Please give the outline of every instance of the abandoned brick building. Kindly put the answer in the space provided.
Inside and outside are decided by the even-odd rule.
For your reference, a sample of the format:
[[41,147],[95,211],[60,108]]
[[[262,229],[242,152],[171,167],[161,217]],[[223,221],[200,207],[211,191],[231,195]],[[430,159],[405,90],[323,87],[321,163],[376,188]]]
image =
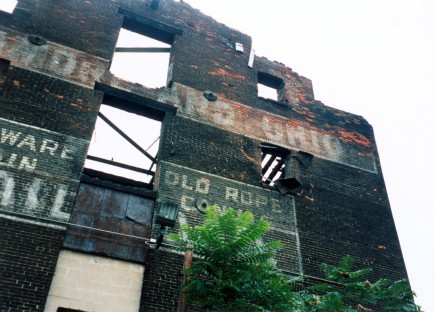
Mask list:
[[[273,227],[264,240],[278,239],[285,243],[277,258],[277,265],[288,274],[320,277],[319,263],[336,261],[345,255],[354,256],[357,265],[373,267],[375,276],[397,279],[407,276],[386,192],[372,128],[364,118],[323,105],[314,98],[311,81],[282,64],[256,55],[251,48],[251,38],[206,16],[183,1],[163,0],[17,0],[15,8],[0,13],[0,310],[6,311],[176,311],[178,302],[183,256],[175,252],[164,233],[178,230],[182,223],[196,224],[201,222],[204,209],[213,203],[223,210],[229,207],[252,211],[256,217],[268,218]],[[126,59],[134,60],[130,71],[151,79],[150,85],[121,73]],[[267,98],[258,92],[264,85],[276,94],[276,98]],[[164,68],[154,68],[156,56],[164,58]],[[120,39],[125,33],[135,38],[125,43]],[[143,68],[139,59],[149,60]],[[158,73],[164,79],[155,83]]]

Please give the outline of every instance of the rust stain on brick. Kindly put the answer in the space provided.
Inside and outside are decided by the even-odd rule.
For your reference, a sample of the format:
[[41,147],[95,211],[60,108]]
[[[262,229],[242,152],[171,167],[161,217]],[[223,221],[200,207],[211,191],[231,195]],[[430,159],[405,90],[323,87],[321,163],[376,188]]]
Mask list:
[[243,149],[244,148],[240,148],[240,150],[244,156],[245,157],[252,162],[257,163],[257,160],[246,153]]
[[204,178],[204,177],[200,179],[202,181],[206,183],[209,183],[210,185],[211,181],[211,180],[207,178]]
[[74,103],[70,103],[71,106],[76,107],[83,110],[88,111],[90,111],[90,108],[80,104]]
[[244,80],[246,79],[245,76],[233,73],[231,73],[226,70],[220,68],[213,71],[210,71],[207,73],[213,76],[218,76],[229,79],[235,79]]
[[64,96],[54,93],[52,93],[53,96],[59,99],[63,99],[64,97]]
[[338,133],[340,134],[340,139],[345,142],[350,143],[357,143],[357,144],[369,147],[371,145],[371,141],[363,135],[359,133],[355,132],[350,132],[343,129],[338,129]]
[[240,175],[238,176],[240,181],[245,181],[247,177],[245,173],[241,172],[243,173],[238,174]]

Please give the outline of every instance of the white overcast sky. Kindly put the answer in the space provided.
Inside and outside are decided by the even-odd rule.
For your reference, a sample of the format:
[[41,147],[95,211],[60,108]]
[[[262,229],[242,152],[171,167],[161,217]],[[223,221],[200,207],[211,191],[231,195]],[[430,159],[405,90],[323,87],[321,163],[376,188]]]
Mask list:
[[284,63],[299,74],[312,80],[316,99],[329,106],[347,111],[365,117],[374,128],[385,180],[411,284],[417,295],[417,302],[428,312],[435,311],[435,265],[433,260],[435,253],[434,202],[431,192],[435,192],[435,140],[435,0],[269,0],[265,1],[219,0],[186,0],[189,4],[226,25],[246,33],[252,37],[256,54]]

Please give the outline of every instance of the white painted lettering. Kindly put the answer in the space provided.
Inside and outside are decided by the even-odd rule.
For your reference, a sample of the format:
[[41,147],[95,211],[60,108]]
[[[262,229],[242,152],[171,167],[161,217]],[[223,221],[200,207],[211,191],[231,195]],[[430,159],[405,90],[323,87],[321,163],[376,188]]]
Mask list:
[[210,184],[209,180],[202,178],[203,179],[198,179],[196,183],[195,191],[202,194],[208,194],[209,190]]
[[213,106],[215,109],[215,113],[213,114],[213,118],[216,123],[219,124],[226,126],[232,126],[235,122],[235,113],[234,109],[230,104],[218,101],[214,102],[213,101]]
[[170,185],[174,186],[178,184],[179,180],[179,175],[176,173],[171,171],[167,171],[165,174],[165,182]]
[[8,141],[9,141],[9,145],[13,146],[16,142],[19,137],[22,133],[21,132],[17,132],[10,130],[2,128],[0,141],[2,144]]
[[280,206],[280,201],[276,199],[271,199],[271,202],[272,210],[276,212],[282,212],[281,205]]
[[26,146],[32,151],[36,151],[36,141],[34,136],[32,135],[28,135],[16,146],[19,148],[24,147],[22,146]]
[[57,190],[56,196],[53,203],[50,213],[53,217],[67,221],[69,220],[70,214],[65,212],[61,211],[61,209],[64,204],[64,199],[67,193],[67,186],[62,184],[59,184]]
[[181,203],[180,208],[184,210],[190,211],[194,211],[195,209],[195,203],[194,205],[195,200],[194,198],[189,196],[183,195],[181,197]]
[[[24,208],[28,213],[36,210],[41,205],[42,207],[47,200],[43,193],[45,184],[44,180],[35,177],[27,187],[27,195]],[[12,207],[15,203],[15,199],[16,187],[21,187],[20,185],[16,185],[14,175],[8,172],[0,170],[0,205],[4,207]],[[67,185],[58,184],[55,198],[50,209],[50,216],[67,221],[69,218],[69,213],[63,212],[62,209],[65,203],[65,199],[67,192]],[[21,204],[19,209],[23,209]]]
[[310,130],[311,140],[313,144],[313,146],[315,150],[320,152],[324,150],[325,150],[324,143],[323,145],[323,140],[320,140],[319,142],[319,135],[316,131],[312,130]]
[[291,128],[289,127],[287,128],[288,136],[288,141],[291,146],[303,149],[304,150],[308,150],[312,148],[312,144],[311,139],[307,134],[304,128],[300,127]]
[[0,49],[2,49],[6,46],[7,42],[7,36],[8,36],[6,32],[2,31],[0,31]]
[[343,152],[343,150],[341,144],[337,138],[327,135],[326,134],[323,138],[324,146],[325,144],[325,149],[329,157],[333,160],[338,160],[340,159]]
[[227,200],[231,200],[235,202],[238,202],[238,190],[234,188],[228,187],[226,187],[225,198]]
[[266,137],[270,140],[284,141],[284,132],[282,128],[277,124],[268,120],[265,116],[263,116],[262,125],[265,132]]
[[30,163],[28,156],[23,156],[20,163],[18,167],[18,169],[22,169],[30,171],[33,171],[36,167],[37,163],[37,159],[35,158],[34,157]]
[[57,50],[55,50],[52,56],[50,67],[57,70],[61,69],[64,74],[68,74],[68,75],[72,74],[76,67],[77,61],[76,62],[76,57],[72,54],[65,51]]
[[78,66],[78,70],[76,72],[81,81],[86,81],[90,79],[92,81],[96,80],[95,75],[96,69],[95,71],[95,66],[92,65],[94,64],[86,61],[84,61],[80,64],[79,62]]
[[243,192],[242,190],[241,195],[241,203],[247,205],[251,206],[253,203],[253,194],[249,192]]
[[47,149],[48,153],[52,156],[55,156],[55,152],[57,149],[59,144],[58,143],[58,142],[48,139],[43,139],[42,144],[39,151],[40,153],[44,153]]
[[14,165],[15,162],[17,158],[17,154],[13,153],[12,153],[9,158],[8,163],[8,165],[12,165],[10,166]]
[[41,187],[41,179],[35,178],[32,183],[29,187],[25,204],[25,208],[28,210],[34,210],[38,207],[39,203],[38,196],[39,198],[39,194]]
[[182,182],[181,184],[182,188],[188,189],[189,190],[193,190],[193,186],[189,186],[188,183],[187,185],[188,179],[186,175],[183,175],[182,178]]
[[10,176],[8,172],[4,171],[0,171],[0,181],[2,182],[0,185],[2,186],[0,189],[1,200],[0,202],[1,206],[12,206],[14,203],[14,191],[15,183],[14,178]]
[[73,154],[75,152],[73,148],[69,147],[64,147],[61,153],[61,158],[66,159],[73,159],[73,156],[70,154]]
[[257,195],[256,200],[256,207],[267,206],[268,202],[268,201],[267,197],[261,195]]

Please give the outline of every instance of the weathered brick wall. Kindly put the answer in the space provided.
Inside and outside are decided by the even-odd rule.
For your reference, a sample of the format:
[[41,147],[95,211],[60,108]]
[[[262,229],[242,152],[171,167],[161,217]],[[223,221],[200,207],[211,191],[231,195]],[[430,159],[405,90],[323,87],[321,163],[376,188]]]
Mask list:
[[[2,229],[1,234],[6,236],[0,242],[2,257],[1,292],[0,305],[4,311],[42,311],[44,306],[65,231],[53,230],[53,224],[46,219],[64,222],[69,220],[79,183],[79,179],[94,125],[96,116],[103,94],[93,90],[95,79],[103,73],[108,62],[102,59],[70,47],[64,46],[49,34],[59,30],[50,22],[61,21],[70,27],[66,19],[52,19],[54,12],[47,9],[54,4],[49,1],[23,1],[19,2],[13,14],[2,13],[0,31],[0,56],[8,66],[2,69],[2,80],[0,86],[0,204]],[[32,43],[28,36],[32,33],[46,37],[42,45]],[[69,36],[78,40],[79,35]],[[72,34],[75,29],[71,28],[68,33]]]
[[3,213],[0,219],[0,290],[0,310],[13,312],[32,311],[43,311],[47,296],[59,253],[62,245],[64,230],[45,227],[40,225],[21,222],[11,219],[5,219]]
[[181,280],[183,265],[183,261],[184,257],[171,252],[166,252],[163,250],[149,250],[147,260],[145,265],[144,282],[142,292],[141,303],[139,311],[143,312],[164,311],[176,311],[177,309],[179,297],[179,288],[181,284]]
[[165,139],[161,143],[161,151],[160,158],[179,165],[219,175],[234,180],[259,186],[261,177],[261,156],[260,141],[255,140],[199,122],[189,119],[176,116],[167,116],[164,121],[162,135]]
[[305,187],[301,195],[295,198],[296,211],[304,273],[313,276],[321,276],[319,266],[322,262],[335,263],[346,254],[354,257],[356,267],[373,267],[372,278],[386,277],[395,280],[406,277],[406,271],[386,192],[384,183],[378,174],[319,159],[314,158],[310,167],[300,172],[302,181]]
[[[372,128],[363,118],[328,107],[314,99],[311,81],[282,64],[255,55],[252,67],[248,66],[251,38],[208,17],[181,1],[161,0],[156,11],[149,0],[84,1],[20,0],[13,14],[0,12],[0,136],[0,178],[1,210],[5,213],[65,221],[69,219],[79,184],[79,180],[98,110],[104,94],[128,100],[125,107],[134,112],[148,111],[155,118],[162,120],[161,150],[155,188],[159,201],[168,200],[181,204],[180,222],[198,223],[203,219],[193,203],[200,197],[220,206],[252,210],[257,217],[266,216],[274,227],[265,239],[282,239],[286,247],[278,257],[278,263],[284,270],[319,276],[318,266],[321,262],[334,261],[347,254],[353,255],[359,264],[374,267],[374,276],[396,278],[407,276],[383,181]],[[118,78],[108,71],[120,28],[126,16],[136,24],[153,25],[176,31],[171,53],[170,86],[153,90]],[[170,311],[176,309],[182,257],[156,249],[148,255],[141,304],[142,311]],[[261,184],[261,143],[270,143],[296,152],[300,151],[314,155],[311,165],[294,167],[303,186],[297,196],[283,195]],[[9,234],[3,242],[15,259],[27,259],[27,239],[39,240],[48,246],[60,246],[60,233],[41,223],[34,225],[25,223],[1,219]],[[26,275],[14,273],[10,276],[18,286],[38,283],[37,302],[35,292],[16,292],[14,296],[1,297],[0,304],[26,308],[37,310],[44,304],[46,290],[50,282],[58,249],[53,247],[49,258],[41,266],[51,268],[43,280],[34,274]],[[279,101],[260,99],[257,94],[258,75],[268,75],[284,82],[279,88]],[[24,272],[35,272],[35,266],[26,260],[19,262]],[[202,93],[206,90],[214,92],[218,100],[208,101]],[[0,289],[11,289],[9,279],[1,279]],[[43,44],[31,43],[30,34],[36,35]],[[243,44],[244,52],[235,51],[235,43]],[[37,260],[48,256],[37,250]],[[158,226],[154,224],[153,235],[158,235]]]
[[[1,164],[2,180],[5,186],[2,202],[2,208],[55,219],[68,220],[68,213],[72,206],[78,184],[78,180],[84,161],[97,111],[95,107],[98,100],[91,89],[86,91],[81,88],[51,77],[20,68],[11,67],[8,72],[8,76],[3,88],[0,111],[1,141],[0,149],[2,154]],[[77,107],[74,103],[85,102]],[[91,110],[92,100],[95,106]]]
[[294,200],[292,196],[283,196],[276,191],[235,181],[229,179],[169,163],[162,162],[160,168],[159,190],[161,194],[159,200],[167,200],[178,203],[180,207],[179,222],[193,225],[201,223],[204,215],[197,209],[196,200],[205,199],[211,205],[216,204],[222,212],[229,208],[233,208],[240,211],[249,210],[257,217],[265,218],[271,223],[272,231],[264,236],[266,240],[279,238],[283,242],[286,252],[278,256],[278,265],[282,268],[294,272],[300,272],[299,246],[296,221]]

